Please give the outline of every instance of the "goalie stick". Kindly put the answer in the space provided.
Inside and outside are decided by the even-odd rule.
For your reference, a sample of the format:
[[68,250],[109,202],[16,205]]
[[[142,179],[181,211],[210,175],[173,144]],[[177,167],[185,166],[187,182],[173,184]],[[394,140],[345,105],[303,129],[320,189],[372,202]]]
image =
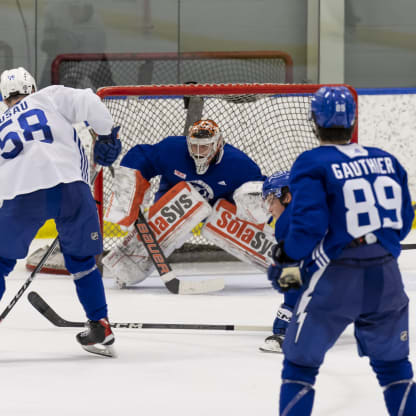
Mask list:
[[173,271],[153,233],[140,209],[138,218],[134,225],[142,242],[166,287],[171,293],[178,294],[197,294],[213,292],[221,290],[224,288],[224,281],[222,278],[194,281],[191,280],[187,281],[179,280]]
[[[270,326],[243,325],[223,324],[186,324],[164,323],[150,323],[127,322],[123,323],[111,323],[111,327],[115,328],[138,329],[164,329],[187,330],[208,330],[241,331],[253,331],[270,332],[273,328]],[[56,327],[81,327],[85,326],[85,323],[81,322],[68,321],[64,319],[55,312],[37,292],[32,291],[28,295],[28,299],[32,306],[37,310]]]

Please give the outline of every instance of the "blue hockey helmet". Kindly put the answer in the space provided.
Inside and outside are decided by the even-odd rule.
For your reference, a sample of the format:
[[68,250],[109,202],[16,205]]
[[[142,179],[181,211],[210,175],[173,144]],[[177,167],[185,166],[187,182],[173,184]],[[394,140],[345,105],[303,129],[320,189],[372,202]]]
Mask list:
[[353,126],[355,121],[356,105],[355,101],[349,89],[343,86],[323,86],[312,96],[310,111],[310,118],[315,122],[317,126],[325,128],[349,128]]
[[263,184],[262,191],[262,198],[265,200],[271,194],[277,198],[280,198],[282,195],[282,188],[289,185],[289,171],[277,171],[270,176],[266,178]]

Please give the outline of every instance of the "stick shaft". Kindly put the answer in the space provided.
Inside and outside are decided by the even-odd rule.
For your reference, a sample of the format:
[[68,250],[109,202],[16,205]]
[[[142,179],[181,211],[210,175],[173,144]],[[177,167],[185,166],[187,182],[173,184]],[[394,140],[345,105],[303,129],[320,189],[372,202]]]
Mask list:
[[[115,322],[110,325],[115,328],[138,329],[160,329],[183,330],[206,330],[229,331],[258,331],[267,332],[272,330],[272,326],[245,325],[223,324],[193,324],[171,323],[152,323],[130,322],[119,323]],[[29,293],[28,298],[29,302],[47,319],[54,325],[60,327],[84,327],[84,322],[68,321],[57,314],[38,293],[32,291]]]
[[57,236],[49,248],[33,271],[31,273],[28,279],[24,283],[16,294],[11,301],[3,311],[0,316],[0,322],[2,322],[23,294],[31,283],[35,277],[35,276],[43,266],[46,261],[57,245],[59,240]]

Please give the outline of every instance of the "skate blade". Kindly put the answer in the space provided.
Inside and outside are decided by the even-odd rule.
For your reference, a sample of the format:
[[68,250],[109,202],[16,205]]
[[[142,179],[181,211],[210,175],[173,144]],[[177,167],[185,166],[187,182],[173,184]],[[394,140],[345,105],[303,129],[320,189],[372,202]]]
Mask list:
[[113,346],[111,345],[107,346],[99,345],[101,344],[97,344],[93,345],[81,345],[84,350],[91,353],[103,356],[115,358],[117,355]]
[[274,346],[276,345],[271,346],[266,344],[267,345],[260,346],[259,349],[261,352],[268,353],[282,354],[283,352],[281,347],[279,346]]

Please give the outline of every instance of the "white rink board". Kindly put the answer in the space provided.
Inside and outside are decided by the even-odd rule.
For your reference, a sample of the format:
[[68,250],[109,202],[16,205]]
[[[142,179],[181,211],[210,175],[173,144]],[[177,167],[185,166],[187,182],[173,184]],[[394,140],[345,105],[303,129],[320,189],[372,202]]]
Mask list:
[[364,145],[380,147],[390,152],[395,155],[408,172],[409,185],[413,200],[416,200],[416,94],[398,94],[394,95],[359,95],[359,142]]

